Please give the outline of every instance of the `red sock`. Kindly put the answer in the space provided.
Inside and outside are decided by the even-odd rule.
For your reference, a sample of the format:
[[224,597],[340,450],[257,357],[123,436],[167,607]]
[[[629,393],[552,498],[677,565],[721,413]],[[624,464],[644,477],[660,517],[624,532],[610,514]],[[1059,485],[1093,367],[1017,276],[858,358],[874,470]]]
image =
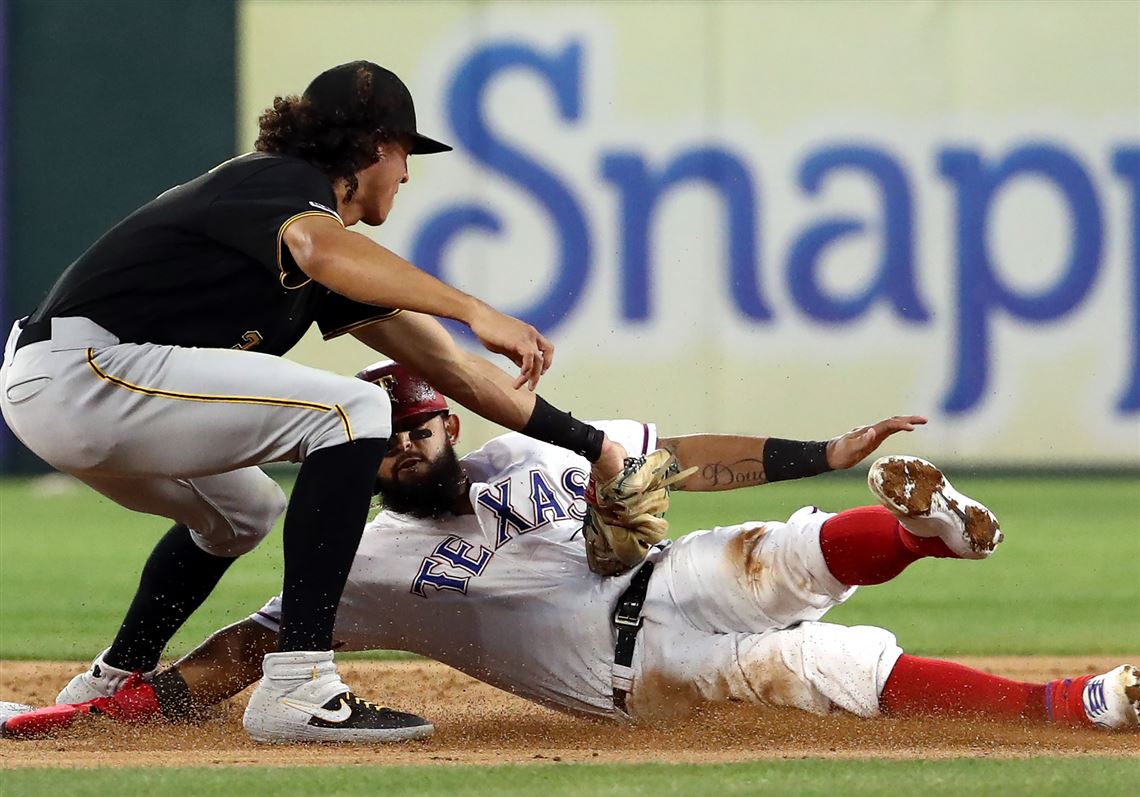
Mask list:
[[1084,709],[1083,700],[1084,685],[1094,676],[1090,674],[1070,679],[1060,679],[1051,681],[1046,684],[1045,708],[1048,721],[1064,724],[1092,726]]
[[904,529],[892,513],[884,507],[876,506],[846,510],[825,521],[821,529],[820,542],[824,558],[830,572],[842,583],[849,586],[880,584],[893,578],[914,562],[925,557],[956,558],[941,539],[917,537]]
[[1000,718],[1026,718],[1042,721],[1053,718],[1047,715],[1047,686],[1009,680],[952,662],[905,655],[900,657],[886,683],[880,698],[880,708],[884,713],[904,716],[925,715],[970,715]]

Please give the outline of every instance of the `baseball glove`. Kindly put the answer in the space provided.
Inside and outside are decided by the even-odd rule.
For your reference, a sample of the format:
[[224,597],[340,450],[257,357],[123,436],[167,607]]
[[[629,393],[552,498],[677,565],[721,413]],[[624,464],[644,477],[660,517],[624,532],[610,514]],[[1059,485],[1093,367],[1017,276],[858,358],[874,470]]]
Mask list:
[[584,532],[588,563],[591,570],[601,575],[617,575],[637,565],[644,559],[651,547],[665,538],[669,526],[664,516],[669,504],[669,489],[696,471],[695,467],[681,471],[674,455],[661,448],[643,457],[627,458],[622,472],[600,486],[591,480],[587,490],[587,509]]

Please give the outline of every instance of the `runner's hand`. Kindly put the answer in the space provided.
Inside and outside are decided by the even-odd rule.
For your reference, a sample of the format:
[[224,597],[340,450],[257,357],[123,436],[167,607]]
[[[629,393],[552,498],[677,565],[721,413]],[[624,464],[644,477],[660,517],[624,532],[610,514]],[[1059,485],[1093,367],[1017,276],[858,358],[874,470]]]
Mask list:
[[873,452],[891,435],[904,431],[913,431],[917,426],[927,424],[927,419],[922,416],[895,416],[869,426],[859,427],[828,442],[827,451],[828,465],[834,470],[847,469],[857,464]]

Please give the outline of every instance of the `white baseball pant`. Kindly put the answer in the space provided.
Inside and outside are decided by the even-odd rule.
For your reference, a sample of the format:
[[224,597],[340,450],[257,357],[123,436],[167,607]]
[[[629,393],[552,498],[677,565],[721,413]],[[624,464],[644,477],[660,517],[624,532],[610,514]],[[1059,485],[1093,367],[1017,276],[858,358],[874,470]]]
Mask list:
[[819,714],[838,708],[863,717],[879,714],[879,696],[902,651],[891,632],[870,626],[849,627],[818,622],[829,609],[847,599],[856,590],[837,581],[828,570],[819,543],[820,528],[833,515],[805,506],[785,522],[751,523],[688,534],[674,543],[659,562],[649,587],[633,663],[634,681],[627,706],[633,719],[651,721],[686,712],[699,702],[737,701],[794,707]]

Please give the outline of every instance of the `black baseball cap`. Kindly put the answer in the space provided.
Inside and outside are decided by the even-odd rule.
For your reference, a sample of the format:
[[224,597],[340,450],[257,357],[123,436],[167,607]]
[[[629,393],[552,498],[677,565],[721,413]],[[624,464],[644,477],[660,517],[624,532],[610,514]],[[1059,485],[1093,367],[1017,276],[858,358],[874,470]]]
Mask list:
[[[414,104],[409,90],[399,77],[392,72],[372,62],[360,60],[335,66],[319,74],[307,87],[303,96],[319,111],[331,116],[352,115],[354,110],[360,110],[375,120],[377,127],[391,132],[409,135],[414,143],[409,153],[418,155],[452,151],[451,146],[422,135],[417,131]],[[358,92],[360,80],[370,78],[370,92],[362,98]],[[357,108],[362,101],[366,107]]]

